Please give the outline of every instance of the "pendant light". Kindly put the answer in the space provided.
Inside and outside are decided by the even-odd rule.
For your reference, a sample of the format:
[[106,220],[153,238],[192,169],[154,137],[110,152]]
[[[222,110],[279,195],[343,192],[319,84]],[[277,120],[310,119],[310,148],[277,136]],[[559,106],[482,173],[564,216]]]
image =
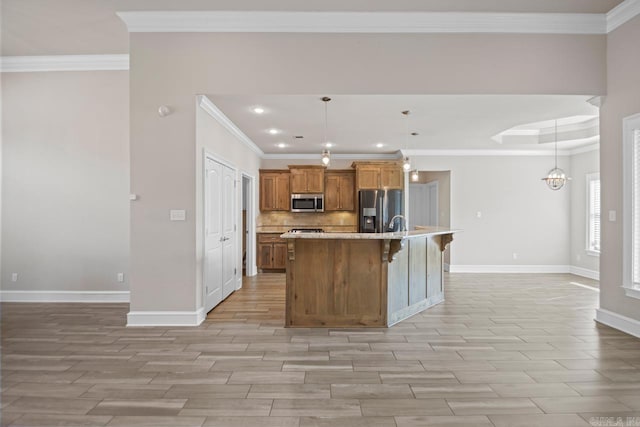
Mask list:
[[553,190],[557,190],[561,189],[564,185],[570,178],[567,177],[564,171],[557,166],[557,127],[557,118],[555,121],[555,165],[553,169],[551,169],[545,178],[541,179],[546,182],[549,188]]
[[[328,124],[327,126],[328,121],[327,106],[329,101],[332,99],[326,96],[320,99],[324,102],[325,109],[324,132],[324,146],[326,147],[328,142],[327,139],[327,130]],[[326,149],[323,149],[321,159],[323,165],[328,167],[330,163],[330,151]]]
[[[408,119],[409,121],[410,110],[404,110],[406,111],[402,111],[402,113],[405,117],[406,128],[405,139],[405,151],[408,150],[408,142],[409,128],[409,124]],[[403,169],[405,172],[409,172],[411,168],[411,164],[408,156],[405,156],[403,162]]]
[[417,169],[414,169],[411,173],[410,177],[412,182],[418,182],[419,180],[419,173]]

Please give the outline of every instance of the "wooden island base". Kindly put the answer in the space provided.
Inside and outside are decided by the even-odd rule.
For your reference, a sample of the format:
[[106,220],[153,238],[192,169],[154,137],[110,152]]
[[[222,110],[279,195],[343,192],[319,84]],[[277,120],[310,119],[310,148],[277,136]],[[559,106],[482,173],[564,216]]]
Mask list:
[[384,327],[392,325],[444,300],[442,252],[451,240],[453,231],[433,228],[411,232],[370,234],[358,233],[319,233],[312,236],[287,233],[281,237],[288,239],[285,326],[290,327]]

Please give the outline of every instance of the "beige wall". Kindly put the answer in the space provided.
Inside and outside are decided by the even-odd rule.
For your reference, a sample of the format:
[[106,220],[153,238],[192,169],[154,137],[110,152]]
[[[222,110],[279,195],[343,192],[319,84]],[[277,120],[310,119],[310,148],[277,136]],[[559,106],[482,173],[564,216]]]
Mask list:
[[[180,224],[168,222],[168,209],[185,209],[192,212],[196,205],[194,160],[196,156],[194,95],[198,93],[272,93],[277,94],[340,93],[363,94],[416,93],[489,94],[602,94],[605,89],[605,37],[588,35],[396,34],[233,34],[135,33],[130,36],[131,68],[131,187],[141,198],[131,210],[131,242],[132,310],[194,310],[196,303],[196,222],[192,215]],[[176,112],[163,120],[155,113],[160,104],[170,104]],[[558,262],[561,258],[553,248],[539,263]],[[461,237],[461,263],[471,259],[465,252],[477,250],[472,244],[467,250]],[[495,262],[507,263],[509,254],[496,254]],[[530,172],[537,178],[549,168],[546,163],[541,171]],[[458,201],[452,199],[452,211]],[[526,247],[520,251],[526,257]]]
[[[622,188],[622,118],[640,112],[640,87],[638,75],[640,68],[640,50],[637,45],[640,38],[640,15],[610,33],[607,37],[607,95],[601,110],[600,128],[601,132],[601,152],[600,157],[602,196],[602,207],[605,219],[602,224],[602,253],[600,259],[600,272],[601,284],[600,303],[602,308],[640,321],[640,300],[625,296],[622,286],[623,235]],[[606,220],[608,210],[616,210],[618,221],[612,222]]]
[[[541,179],[553,165],[553,156],[499,156],[449,157],[439,156],[417,157],[411,158],[413,167],[423,170],[436,171],[451,171],[451,228],[464,230],[455,236],[455,240],[450,247],[452,271],[456,271],[455,266],[491,266],[530,265],[565,266],[569,264],[570,243],[569,227],[570,191],[567,187],[559,191],[550,191]],[[569,170],[569,159],[561,156],[558,160],[559,167]],[[477,212],[481,212],[481,218],[477,218]],[[517,253],[517,259],[513,259],[513,253]]]
[[[2,126],[3,163],[2,168],[2,289],[26,291],[128,291],[129,225],[128,72],[54,72],[48,73],[19,73],[3,74],[2,101],[3,107]],[[125,273],[125,283],[116,283],[119,272]],[[20,274],[18,282],[10,282],[13,272]]]
[[[196,157],[194,166],[195,172],[196,204],[195,208],[196,228],[196,305],[199,309],[202,305],[203,253],[204,219],[203,215],[204,209],[203,168],[205,151],[215,159],[230,167],[236,169],[236,182],[237,222],[236,247],[237,251],[235,263],[238,274],[236,286],[240,286],[242,277],[242,233],[242,173],[254,178],[255,186],[253,203],[257,215],[258,191],[258,173],[260,158],[244,144],[223,127],[220,123],[201,108],[197,107],[196,112]],[[255,221],[256,217],[251,218],[247,216],[247,222]],[[255,270],[255,265],[246,269],[250,272]],[[246,249],[255,252],[255,247]]]
[[587,243],[587,219],[588,215],[587,202],[588,201],[586,176],[592,173],[596,173],[600,171],[600,162],[599,150],[594,150],[589,152],[573,155],[571,159],[570,175],[572,179],[568,184],[571,194],[570,224],[571,248],[571,255],[570,262],[573,266],[593,272],[599,272],[599,256],[597,256],[587,253],[586,247]]

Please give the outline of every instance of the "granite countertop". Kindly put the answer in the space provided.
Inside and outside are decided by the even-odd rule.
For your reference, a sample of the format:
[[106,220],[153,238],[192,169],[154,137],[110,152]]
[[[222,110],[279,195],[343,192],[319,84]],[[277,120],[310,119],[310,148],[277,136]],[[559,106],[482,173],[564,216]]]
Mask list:
[[461,231],[442,227],[430,227],[422,226],[418,229],[409,231],[397,232],[374,233],[338,232],[310,233],[284,233],[279,237],[286,239],[293,239],[297,238],[306,239],[350,239],[373,240],[384,240],[389,239],[394,240],[398,240],[414,238],[430,235],[450,234]]

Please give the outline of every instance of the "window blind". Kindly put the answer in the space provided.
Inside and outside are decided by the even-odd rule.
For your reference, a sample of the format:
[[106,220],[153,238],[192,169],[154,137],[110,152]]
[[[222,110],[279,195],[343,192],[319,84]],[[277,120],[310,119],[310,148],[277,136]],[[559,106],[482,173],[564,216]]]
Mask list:
[[633,150],[633,166],[632,189],[632,234],[633,238],[632,245],[632,265],[633,283],[634,287],[640,287],[640,129],[634,129],[632,138]]
[[595,176],[589,179],[589,194],[588,207],[589,211],[588,240],[588,250],[596,252],[600,252],[601,232],[601,212],[600,185],[599,176]]

